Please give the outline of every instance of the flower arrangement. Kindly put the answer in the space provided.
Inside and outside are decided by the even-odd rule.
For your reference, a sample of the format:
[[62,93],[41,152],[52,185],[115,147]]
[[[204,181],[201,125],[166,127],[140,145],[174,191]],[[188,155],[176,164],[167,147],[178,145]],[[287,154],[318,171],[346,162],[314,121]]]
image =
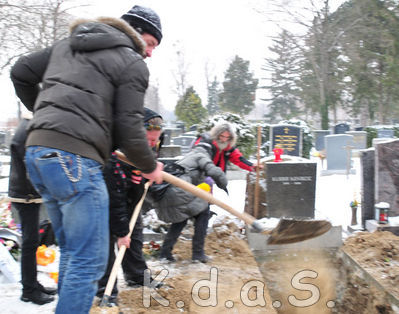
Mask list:
[[357,208],[359,204],[359,203],[356,199],[350,202],[350,207],[353,208]]

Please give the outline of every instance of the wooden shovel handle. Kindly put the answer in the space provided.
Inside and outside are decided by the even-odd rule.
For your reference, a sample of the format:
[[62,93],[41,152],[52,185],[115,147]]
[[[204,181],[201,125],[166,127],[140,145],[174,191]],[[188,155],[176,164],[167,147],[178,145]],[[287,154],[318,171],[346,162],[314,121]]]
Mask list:
[[[118,271],[123,259],[127,246],[123,245],[119,248],[118,253],[112,268],[105,290],[103,299],[109,297],[111,294],[114,286]],[[132,216],[129,223],[129,231],[128,236],[130,237],[135,225],[143,203],[147,193],[149,187],[152,182],[147,182],[144,186],[144,191],[140,200],[137,204],[135,208]]]
[[[252,225],[256,220],[254,217],[246,213],[239,212],[227,204],[217,199],[211,194],[199,188],[192,184],[181,179],[166,172],[162,171],[163,180],[172,184],[200,198],[205,200],[210,203],[218,206],[247,223],[247,224]],[[130,161],[127,158],[122,152],[116,151],[116,154],[119,159],[129,164],[134,166],[134,164]]]
[[205,191],[188,182],[185,181],[177,177],[165,172],[162,173],[164,180],[188,192],[189,192],[198,197],[205,200],[210,203],[218,206],[247,223],[251,226],[256,219],[248,214],[239,212],[227,204],[214,197],[212,194]]

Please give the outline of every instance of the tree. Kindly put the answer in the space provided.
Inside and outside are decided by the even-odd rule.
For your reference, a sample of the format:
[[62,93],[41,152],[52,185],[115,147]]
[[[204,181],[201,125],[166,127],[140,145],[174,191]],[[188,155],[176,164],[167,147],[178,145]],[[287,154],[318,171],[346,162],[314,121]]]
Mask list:
[[208,87],[208,100],[207,107],[208,113],[210,116],[214,115],[220,111],[219,102],[219,93],[220,95],[219,86],[219,81],[218,83],[216,76],[213,81]]
[[223,83],[223,90],[220,96],[220,107],[224,110],[243,115],[248,114],[255,106],[255,94],[258,84],[258,80],[254,78],[252,73],[249,70],[249,61],[244,60],[238,56],[236,56],[225,73],[225,79]]
[[161,112],[162,107],[160,102],[159,91],[158,82],[156,82],[156,85],[152,84],[149,85],[147,89],[145,94],[145,98],[144,102],[145,106],[159,113]]
[[82,5],[73,6],[73,0],[4,0],[0,5],[0,45],[2,48],[0,51],[0,72],[7,68],[21,55],[51,46],[54,42],[66,36],[68,32],[68,26],[73,17],[72,15],[68,13],[71,9]]
[[207,110],[203,106],[200,98],[191,85],[179,100],[175,108],[175,114],[177,118],[185,123],[186,129],[195,124],[198,124],[207,117]]
[[342,48],[342,53],[345,57],[346,91],[348,95],[346,105],[349,110],[355,115],[366,112],[367,124],[377,121],[381,123],[389,123],[393,117],[399,118],[398,104],[399,100],[399,93],[396,85],[399,79],[399,36],[397,32],[399,25],[399,18],[392,9],[393,1],[365,0],[350,0],[342,6],[336,13],[346,17],[345,22],[340,24],[340,28],[345,27],[352,19],[358,19],[359,23],[346,32],[340,41]]
[[297,85],[299,68],[298,63],[299,58],[298,56],[299,52],[293,40],[293,36],[287,31],[283,29],[278,38],[274,40],[274,44],[269,50],[275,54],[275,58],[266,58],[266,65],[261,69],[271,71],[271,82],[269,86],[262,87],[269,90],[272,96],[271,99],[261,99],[270,101],[269,108],[269,113],[265,116],[269,118],[271,123],[275,123],[283,119],[288,119],[296,117],[300,114],[300,109],[298,106],[299,99],[298,94],[298,89]]
[[173,45],[176,49],[176,63],[177,67],[176,68],[172,73],[175,80],[176,86],[175,92],[177,93],[178,97],[179,98],[183,97],[184,94],[187,88],[186,87],[188,84],[187,80],[188,72],[189,65],[187,63],[185,59],[185,56],[184,47],[182,47],[180,42],[177,42]]

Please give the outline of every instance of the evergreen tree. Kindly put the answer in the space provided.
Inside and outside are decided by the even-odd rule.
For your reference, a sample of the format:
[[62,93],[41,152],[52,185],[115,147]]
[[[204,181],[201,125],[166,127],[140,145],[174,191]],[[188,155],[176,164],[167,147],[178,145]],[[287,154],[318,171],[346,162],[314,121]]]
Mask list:
[[249,61],[244,60],[238,56],[236,56],[225,73],[225,80],[222,85],[224,89],[220,95],[220,107],[225,111],[231,111],[231,112],[243,115],[248,114],[255,106],[254,102],[256,89],[258,84],[258,80],[254,78],[252,73],[249,70]]
[[398,108],[399,96],[397,85],[399,78],[399,37],[398,33],[399,19],[392,7],[392,1],[368,0],[352,0],[341,6],[337,13],[345,17],[345,23],[340,24],[341,29],[346,27],[354,20],[358,21],[355,27],[351,27],[342,38],[340,42],[345,57],[346,91],[348,95],[346,105],[348,110],[354,115],[367,112],[363,125],[376,122],[383,123],[390,123],[393,118],[399,119],[399,112]]
[[275,58],[266,58],[267,65],[261,69],[270,71],[272,75],[271,79],[271,83],[269,86],[263,87],[269,90],[272,96],[271,99],[261,99],[271,101],[269,105],[269,113],[266,115],[272,124],[283,119],[288,119],[296,117],[300,114],[300,109],[298,106],[298,89],[297,85],[298,75],[298,50],[294,44],[292,35],[285,30],[274,41],[274,45],[269,50],[275,54]]
[[210,116],[214,115],[220,111],[219,104],[219,93],[220,93],[218,85],[219,85],[219,81],[218,83],[216,76],[213,81],[208,87],[208,102],[207,107],[208,113]]
[[202,105],[201,99],[192,86],[187,88],[183,96],[179,100],[175,108],[175,114],[177,118],[185,123],[186,129],[195,124],[198,124],[207,117],[207,111]]

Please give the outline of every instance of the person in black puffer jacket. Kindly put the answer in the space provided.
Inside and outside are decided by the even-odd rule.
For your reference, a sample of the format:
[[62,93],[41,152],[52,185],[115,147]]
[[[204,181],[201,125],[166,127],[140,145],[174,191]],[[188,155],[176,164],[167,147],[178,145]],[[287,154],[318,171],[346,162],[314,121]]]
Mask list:
[[[144,183],[145,179],[141,176],[140,170],[118,159],[115,153],[107,163],[104,170],[104,175],[110,197],[110,229],[111,233],[109,257],[106,272],[99,282],[99,287],[97,293],[97,297],[102,298],[115,260],[115,242],[119,246],[123,244],[127,246],[126,252],[122,261],[122,267],[125,280],[128,286],[143,286],[145,282],[144,277],[144,272],[148,268],[143,255],[143,228],[141,215],[138,215],[136,223],[130,237],[128,237],[130,220],[134,210],[144,191]],[[159,114],[150,109],[145,108],[144,122],[147,129],[146,133],[149,146],[153,148],[155,154],[158,154],[163,120]],[[110,305],[117,304],[117,282],[116,280],[109,301]],[[155,288],[159,288],[163,284],[154,280],[150,280],[149,284]]]
[[154,48],[160,44],[162,32],[159,16],[152,10],[141,6],[135,6],[120,18],[100,18],[93,20],[78,20],[71,25],[70,36],[43,50],[32,53],[17,60],[11,70],[11,77],[17,95],[28,110],[33,111],[33,118],[29,125],[25,161],[31,182],[44,200],[61,252],[58,285],[59,297],[55,313],[88,313],[97,290],[97,283],[104,273],[107,261],[109,236],[108,232],[109,198],[101,169],[111,155],[113,147],[117,147],[141,170],[144,177],[161,183],[163,164],[156,161],[147,143],[143,120],[143,105],[145,92],[148,86],[149,72],[144,58],[151,56]]
[[25,143],[27,135],[27,127],[30,118],[28,113],[21,121],[12,139],[10,147],[11,158],[8,195],[12,205],[17,211],[21,221],[22,237],[21,260],[21,273],[22,293],[21,300],[26,302],[30,301],[36,304],[43,304],[54,301],[53,295],[56,294],[56,289],[43,287],[37,280],[37,274],[36,251],[39,245],[39,224],[40,208],[42,201],[41,197],[36,191],[27,177],[24,161],[25,149]]

